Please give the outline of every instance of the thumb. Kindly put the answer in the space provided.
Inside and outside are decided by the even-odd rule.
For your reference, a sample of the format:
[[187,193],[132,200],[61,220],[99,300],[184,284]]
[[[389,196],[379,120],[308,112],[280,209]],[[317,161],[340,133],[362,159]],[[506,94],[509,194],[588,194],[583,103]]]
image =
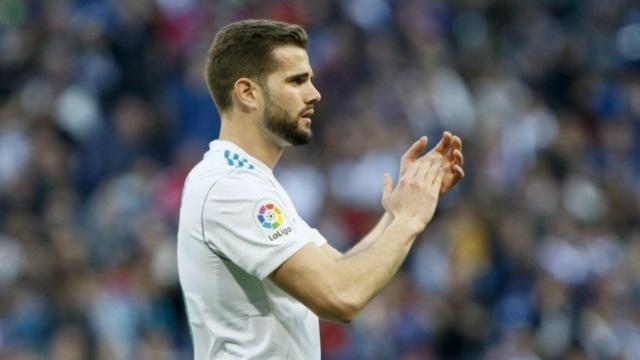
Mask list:
[[383,198],[385,198],[392,192],[393,188],[393,182],[392,178],[389,174],[385,172],[383,176]]

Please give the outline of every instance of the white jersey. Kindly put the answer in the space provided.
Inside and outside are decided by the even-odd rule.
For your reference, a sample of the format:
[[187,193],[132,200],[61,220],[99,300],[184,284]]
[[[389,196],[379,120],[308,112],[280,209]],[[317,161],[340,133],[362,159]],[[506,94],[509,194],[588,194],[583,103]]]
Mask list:
[[301,219],[286,192],[274,177],[270,168],[231,142],[215,140],[201,162],[195,166],[187,178],[183,193],[178,234],[178,264],[180,281],[185,299],[196,359],[320,359],[319,318],[304,305],[270,281],[268,275],[287,259],[307,244],[314,243],[319,246],[327,242],[316,230],[311,228]]

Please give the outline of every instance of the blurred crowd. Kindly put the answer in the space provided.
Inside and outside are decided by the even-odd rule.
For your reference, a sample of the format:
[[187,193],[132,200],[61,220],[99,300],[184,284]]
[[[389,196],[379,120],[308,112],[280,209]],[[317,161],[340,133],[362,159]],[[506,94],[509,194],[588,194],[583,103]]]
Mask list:
[[365,234],[381,215],[380,198],[383,172],[397,173],[401,154],[423,133],[435,145],[444,129],[459,135],[464,143],[466,179],[440,202],[437,214],[393,281],[349,326],[328,322],[320,324],[324,359],[640,359],[640,3],[633,0],[372,0],[282,1],[218,0],[1,0],[0,5],[0,359],[190,359],[191,342],[176,270],[176,227],[183,179],[217,135],[220,120],[203,80],[204,57],[216,30],[232,21],[253,17],[279,19],[300,24],[309,32],[309,53],[322,99],[314,115],[314,141],[309,145],[288,150],[275,172],[303,216],[335,246],[346,250]]

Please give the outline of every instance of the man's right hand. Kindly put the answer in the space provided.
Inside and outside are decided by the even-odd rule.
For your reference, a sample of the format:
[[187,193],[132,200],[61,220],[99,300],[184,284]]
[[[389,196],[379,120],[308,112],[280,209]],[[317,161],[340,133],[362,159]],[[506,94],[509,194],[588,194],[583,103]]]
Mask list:
[[394,190],[391,176],[385,172],[382,200],[382,204],[386,211],[391,214],[394,219],[401,219],[407,222],[415,232],[422,232],[433,216],[438,201],[444,173],[443,164],[443,156],[438,153],[434,152],[410,164],[401,176],[397,185]]

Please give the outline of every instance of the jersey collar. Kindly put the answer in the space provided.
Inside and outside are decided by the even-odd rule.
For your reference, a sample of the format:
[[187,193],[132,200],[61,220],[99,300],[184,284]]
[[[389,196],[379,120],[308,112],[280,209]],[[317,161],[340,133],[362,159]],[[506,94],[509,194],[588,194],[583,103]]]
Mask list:
[[210,144],[210,150],[230,150],[235,152],[245,157],[253,163],[255,167],[272,174],[272,169],[262,162],[249,154],[243,149],[239,146],[232,142],[225,140],[215,139]]

